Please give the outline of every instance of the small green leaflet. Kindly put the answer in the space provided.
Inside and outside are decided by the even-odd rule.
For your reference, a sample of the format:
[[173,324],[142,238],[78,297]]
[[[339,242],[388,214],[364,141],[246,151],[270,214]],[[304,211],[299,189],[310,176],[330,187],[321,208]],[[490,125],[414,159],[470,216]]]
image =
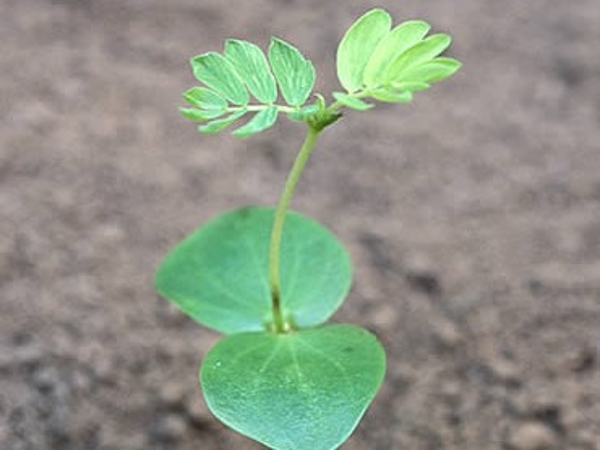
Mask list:
[[412,101],[413,96],[412,92],[408,91],[404,92],[398,92],[390,90],[381,89],[377,91],[373,91],[372,96],[377,100],[382,102],[395,103],[407,103]]
[[272,106],[259,112],[247,123],[233,132],[234,136],[242,138],[252,135],[267,129],[273,125],[277,119],[278,111],[275,106]]
[[232,64],[225,58],[221,55],[215,52],[211,52],[192,58],[191,63],[195,77],[207,86],[220,94],[236,105],[246,105],[249,100],[248,93]]
[[180,108],[180,113],[186,118],[193,121],[201,122],[219,117],[225,113],[225,110],[210,109],[202,110],[191,108]]
[[[446,34],[437,34],[429,37],[411,47],[394,60],[382,78],[387,82],[403,80],[403,73],[410,69],[433,59],[446,49],[451,44],[451,37]],[[411,79],[411,81],[422,81],[417,79]]]
[[377,8],[369,11],[356,21],[345,34],[338,48],[336,60],[338,77],[342,85],[349,93],[353,93],[359,90],[363,87],[363,74],[365,67],[376,48],[380,40],[389,32],[391,24],[391,17],[385,10]]
[[199,127],[198,129],[201,133],[210,134],[218,133],[220,131],[224,129],[233,123],[247,113],[247,110],[244,108],[222,119],[214,120],[210,122],[205,125]]
[[290,44],[278,38],[273,38],[269,50],[269,60],[278,83],[283,97],[288,104],[292,106],[300,106],[307,100],[312,90],[315,79],[315,72],[312,63],[303,56],[300,51]]
[[407,69],[406,71],[402,72],[401,78],[407,81],[400,84],[409,84],[410,80],[418,80],[424,83],[430,83],[439,81],[452,75],[461,67],[461,62],[451,58],[439,57],[419,65]]
[[423,21],[411,20],[400,24],[381,40],[370,57],[365,68],[363,80],[366,87],[376,85],[391,63],[406,50],[421,40],[426,35],[430,28],[429,24]]
[[345,106],[349,107],[349,108],[362,111],[367,110],[374,106],[365,102],[356,97],[344,93],[338,92],[334,92],[333,95],[336,100]]
[[276,84],[264,54],[259,47],[246,41],[230,39],[226,41],[224,55],[231,62],[251,93],[256,99],[265,104],[269,104],[275,102],[277,98],[277,89]]
[[182,94],[182,97],[192,105],[200,109],[219,110],[224,110],[227,106],[227,101],[220,95],[210,89],[199,87],[193,87]]

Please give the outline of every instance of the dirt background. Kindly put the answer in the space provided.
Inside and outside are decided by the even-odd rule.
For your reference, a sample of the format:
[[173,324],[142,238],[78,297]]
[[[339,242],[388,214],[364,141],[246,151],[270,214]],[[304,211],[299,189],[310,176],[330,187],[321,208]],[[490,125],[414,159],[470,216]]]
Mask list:
[[418,96],[412,105],[380,107],[367,114],[350,114],[324,134],[295,199],[294,208],[325,222],[348,246],[355,262],[355,284],[349,300],[335,316],[335,321],[360,323],[378,334],[388,350],[389,368],[383,389],[345,449],[600,450],[600,133],[600,3],[596,0],[503,0],[358,1],[230,0],[3,0],[0,5],[0,449],[6,450],[260,449],[258,445],[226,429],[207,413],[196,382],[197,365],[219,335],[194,324],[155,295],[152,284],[154,267],[172,244],[214,215],[243,204],[274,204],[304,130],[283,120],[278,128],[243,142],[226,135],[202,138],[177,112],[181,92],[194,84],[186,62],[191,55],[220,48],[224,39],[233,35],[265,45],[273,34],[297,44],[319,70],[318,91],[336,90],[333,56],[340,36],[353,20],[370,6],[385,6],[397,20],[420,17],[456,37],[450,53],[466,63],[459,75]]

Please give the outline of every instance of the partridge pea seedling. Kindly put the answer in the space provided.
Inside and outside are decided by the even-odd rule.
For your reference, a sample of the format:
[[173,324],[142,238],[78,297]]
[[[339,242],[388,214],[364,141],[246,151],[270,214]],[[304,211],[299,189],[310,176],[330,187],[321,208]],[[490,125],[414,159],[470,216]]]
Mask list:
[[381,8],[369,10],[349,28],[338,46],[336,58],[338,78],[343,89],[332,93],[330,104],[322,94],[314,94],[315,70],[312,63],[295,47],[279,38],[273,38],[266,53],[256,45],[240,39],[227,39],[222,53],[210,52],[191,58],[192,71],[200,84],[182,94],[189,107],[181,108],[182,116],[199,123],[198,131],[209,134],[233,128],[233,135],[242,139],[273,127],[280,115],[306,125],[306,137],[292,167],[276,208],[246,206],[213,218],[171,249],[158,268],[155,281],[157,291],[197,322],[226,335],[207,354],[200,368],[200,382],[209,410],[227,426],[276,450],[329,450],[337,448],[350,436],[377,392],[385,374],[385,353],[375,335],[355,325],[326,323],[346,298],[351,284],[351,263],[346,249],[330,231],[312,219],[288,209],[299,178],[322,130],[339,120],[344,110],[366,111],[379,102],[409,103],[415,94],[452,75],[462,66],[457,60],[440,55],[452,42],[448,34],[429,34],[430,26],[422,20],[410,20],[393,27],[390,15]]

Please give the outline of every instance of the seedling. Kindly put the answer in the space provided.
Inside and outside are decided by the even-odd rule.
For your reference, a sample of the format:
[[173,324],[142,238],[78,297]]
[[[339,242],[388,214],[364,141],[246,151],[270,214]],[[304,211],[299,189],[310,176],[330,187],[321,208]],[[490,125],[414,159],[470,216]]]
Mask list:
[[181,109],[183,116],[199,123],[201,133],[218,133],[250,114],[250,120],[233,131],[233,136],[246,137],[270,128],[282,114],[307,126],[307,134],[291,170],[276,208],[246,207],[218,216],[192,233],[170,251],[156,272],[156,290],[198,323],[226,334],[206,355],[200,369],[200,381],[209,410],[228,426],[276,450],[328,450],[337,448],[349,437],[377,392],[385,373],[385,352],[376,337],[358,326],[343,324],[323,325],[344,301],[351,285],[351,264],[347,251],[332,233],[312,219],[287,210],[300,176],[321,132],[340,118],[344,109],[363,111],[372,108],[375,102],[410,103],[414,94],[455,73],[461,65],[456,59],[438,56],[449,46],[451,39],[446,33],[427,36],[430,27],[425,21],[411,20],[392,28],[390,14],[376,7],[359,18],[346,33],[337,50],[337,75],[344,90],[332,94],[334,100],[329,105],[323,95],[311,95],[315,78],[314,66],[293,45],[274,37],[266,55],[258,46],[243,40],[227,39],[223,53],[207,52],[191,59],[192,72],[201,84],[182,94],[191,107]]

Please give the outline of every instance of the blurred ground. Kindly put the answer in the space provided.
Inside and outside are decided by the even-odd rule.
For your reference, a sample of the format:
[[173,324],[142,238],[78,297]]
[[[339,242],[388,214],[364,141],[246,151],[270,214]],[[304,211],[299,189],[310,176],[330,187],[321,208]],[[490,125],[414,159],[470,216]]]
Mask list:
[[354,292],[334,320],[360,323],[378,334],[388,350],[389,368],[383,389],[345,449],[600,450],[600,370],[597,349],[600,336],[600,63],[600,4],[596,2],[443,0],[398,2],[259,0],[240,2],[225,0],[9,0],[0,2],[0,364],[0,449],[9,450],[257,449],[261,447],[227,430],[205,411],[196,379],[198,361],[219,336],[191,322],[154,294],[151,280],[156,264],[172,244],[211,216],[240,205],[274,203],[303,131],[290,123],[244,142],[228,136],[202,137],[177,113],[180,93],[194,83],[187,66],[188,56],[219,48],[229,35],[266,45],[270,35],[278,35],[299,46],[318,68],[318,91],[336,90],[333,54],[346,26],[370,6],[383,5],[398,19],[421,17],[455,36],[451,53],[466,63],[459,75],[418,96],[411,106],[380,107],[367,114],[350,114],[324,135],[299,190],[293,207],[329,225],[349,247],[356,263]]

